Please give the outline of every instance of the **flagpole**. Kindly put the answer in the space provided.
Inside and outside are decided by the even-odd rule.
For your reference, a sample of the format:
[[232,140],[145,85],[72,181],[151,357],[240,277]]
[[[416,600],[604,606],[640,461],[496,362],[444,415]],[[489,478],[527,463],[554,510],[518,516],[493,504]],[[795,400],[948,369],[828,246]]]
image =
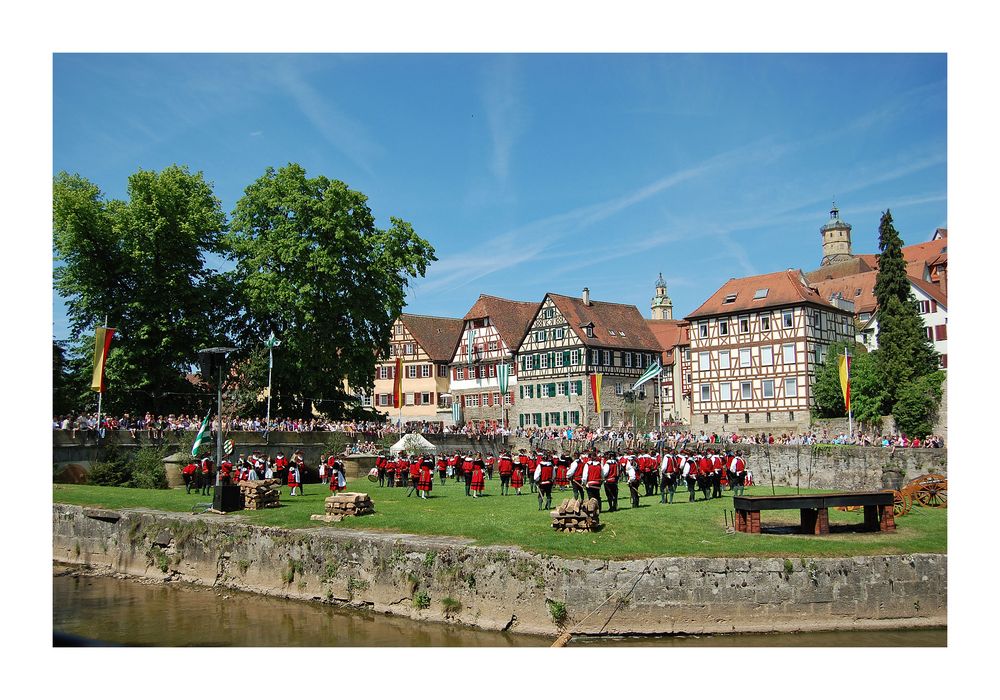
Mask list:
[[[100,418],[101,420],[102,407],[104,376],[103,366],[102,369],[100,379],[98,408],[96,426],[97,439],[100,440],[101,436],[101,425]],[[106,332],[108,321],[108,316],[106,313],[105,320],[105,330]],[[106,357],[101,361],[106,364]]]
[[[845,363],[847,371],[848,397],[850,396],[850,359],[846,345],[844,352],[845,358]],[[848,399],[849,427],[849,438],[853,440],[853,426],[851,402]]]
[[268,393],[265,428],[265,445],[269,445],[270,408],[271,403],[272,383],[273,355],[273,343],[269,342],[269,362],[268,385]]

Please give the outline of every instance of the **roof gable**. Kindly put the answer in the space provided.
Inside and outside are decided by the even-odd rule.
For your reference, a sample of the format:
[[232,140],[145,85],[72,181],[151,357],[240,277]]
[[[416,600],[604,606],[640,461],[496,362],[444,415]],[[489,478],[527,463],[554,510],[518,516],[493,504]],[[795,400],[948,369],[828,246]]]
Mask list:
[[[662,348],[646,324],[646,320],[635,306],[631,305],[591,300],[589,304],[585,304],[581,298],[548,293],[545,298],[550,300],[566,320],[571,329],[585,346],[592,347],[651,350],[657,351]],[[594,337],[589,337],[580,329],[592,324]]]
[[[515,301],[489,295],[481,294],[473,306],[462,319],[466,321],[483,318],[489,318],[492,325],[496,327],[498,333],[509,350],[515,350],[522,340],[540,308],[540,303]],[[460,330],[459,341],[461,336]]]
[[[807,284],[800,270],[789,270],[742,278],[734,278],[727,281],[707,300],[686,318],[690,319],[701,317],[732,314],[782,306],[807,304],[816,305],[832,309],[837,309],[819,294],[816,289]],[[767,291],[762,295],[761,290]]]
[[411,314],[401,314],[399,318],[415,341],[432,360],[438,362],[447,362],[451,360],[462,331],[463,325],[463,319],[415,315]]

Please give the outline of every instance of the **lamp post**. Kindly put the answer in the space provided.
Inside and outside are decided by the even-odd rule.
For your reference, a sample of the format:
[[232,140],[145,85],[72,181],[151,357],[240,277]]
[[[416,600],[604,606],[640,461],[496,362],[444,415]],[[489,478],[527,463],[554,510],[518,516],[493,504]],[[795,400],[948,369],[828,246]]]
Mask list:
[[202,374],[212,375],[214,368],[218,370],[217,392],[218,400],[218,411],[217,416],[218,424],[215,459],[216,471],[216,487],[220,482],[220,467],[222,455],[222,434],[223,430],[222,411],[222,378],[226,355],[236,350],[236,348],[222,347],[205,348],[198,351]]

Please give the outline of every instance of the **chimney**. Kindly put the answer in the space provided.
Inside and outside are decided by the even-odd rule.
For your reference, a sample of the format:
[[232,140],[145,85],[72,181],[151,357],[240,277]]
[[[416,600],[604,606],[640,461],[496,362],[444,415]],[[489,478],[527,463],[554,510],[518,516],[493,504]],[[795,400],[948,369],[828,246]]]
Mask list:
[[587,306],[591,306],[590,299],[590,292],[589,288],[585,287],[582,293],[582,299],[583,303]]

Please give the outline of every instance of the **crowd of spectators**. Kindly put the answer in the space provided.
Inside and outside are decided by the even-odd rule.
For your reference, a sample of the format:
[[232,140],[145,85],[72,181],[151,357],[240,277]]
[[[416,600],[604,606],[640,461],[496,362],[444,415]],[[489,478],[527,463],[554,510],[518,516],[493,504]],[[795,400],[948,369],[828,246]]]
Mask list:
[[[942,448],[945,442],[939,435],[929,435],[922,438],[916,436],[875,434],[858,430],[851,435],[823,430],[793,434],[735,433],[724,435],[686,430],[678,424],[640,433],[627,424],[612,428],[589,428],[580,426],[507,428],[493,422],[469,423],[460,426],[425,421],[393,422],[353,421],[349,420],[335,421],[322,418],[272,418],[269,423],[264,418],[234,418],[224,420],[225,431],[268,432],[343,432],[352,440],[360,438],[347,449],[356,452],[374,452],[376,441],[388,435],[407,433],[461,435],[475,439],[500,439],[512,436],[527,439],[534,448],[541,448],[545,442],[557,441],[562,449],[649,450],[671,449],[697,443],[800,445],[833,444],[901,448]],[[115,430],[128,430],[134,439],[146,437],[155,442],[169,432],[198,431],[203,420],[197,416],[184,414],[154,415],[150,413],[134,416],[127,413],[119,417],[102,415],[98,427],[98,415],[94,413],[53,417],[53,429],[69,431],[74,437],[81,432],[93,436]],[[213,417],[210,427],[213,433],[218,429],[218,419]]]

